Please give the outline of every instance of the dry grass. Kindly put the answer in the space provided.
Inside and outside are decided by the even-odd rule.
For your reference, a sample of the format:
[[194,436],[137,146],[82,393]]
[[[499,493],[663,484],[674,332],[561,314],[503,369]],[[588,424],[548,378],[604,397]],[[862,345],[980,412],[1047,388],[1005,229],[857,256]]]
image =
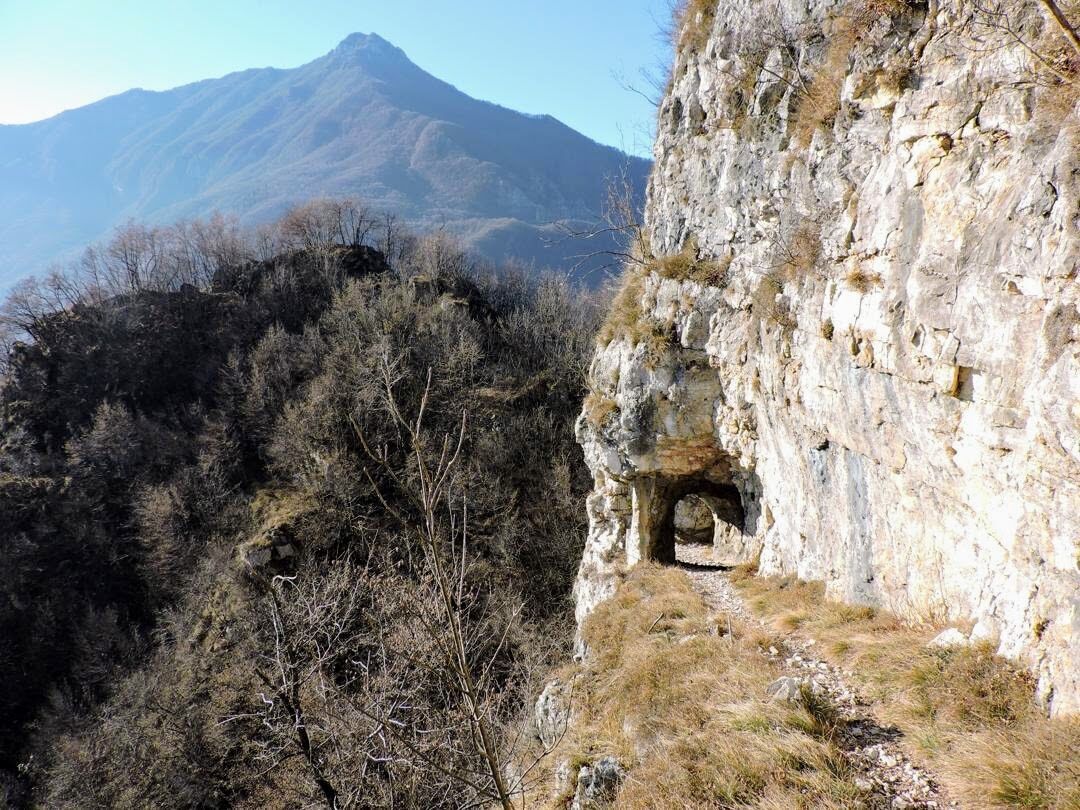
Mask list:
[[858,24],[865,29],[877,19],[881,17],[891,17],[896,16],[910,9],[913,4],[910,0],[859,0],[852,4],[851,12]]
[[864,294],[868,292],[882,283],[881,275],[874,272],[868,272],[860,267],[855,267],[845,276],[845,281],[850,288]]
[[831,128],[841,107],[841,91],[851,52],[859,39],[849,27],[831,39],[823,59],[810,78],[801,88],[790,126],[791,141],[798,147],[807,147],[818,130]]
[[710,807],[778,808],[855,808],[865,806],[865,795],[854,785],[846,761],[831,739],[836,730],[833,709],[823,701],[809,696],[803,708],[768,701],[765,687],[781,673],[762,651],[772,640],[749,626],[717,627],[686,576],[676,569],[639,564],[611,599],[598,607],[583,629],[590,651],[585,664],[575,669],[578,696],[571,731],[553,757],[576,764],[614,755],[629,772],[614,806],[628,809]]
[[699,51],[705,47],[712,30],[716,15],[719,0],[683,0],[676,8],[676,23],[679,34],[679,46],[688,48],[695,51]]
[[588,422],[596,428],[602,428],[607,422],[611,416],[619,411],[618,403],[612,398],[595,390],[590,390],[583,401],[583,411]]
[[604,348],[617,338],[625,338],[633,344],[645,346],[649,366],[656,365],[661,361],[670,343],[670,333],[663,326],[647,316],[642,309],[641,301],[644,294],[644,283],[649,271],[646,266],[631,266],[624,270],[621,286],[613,297],[606,317],[598,333],[597,339],[600,346]]
[[[793,143],[800,147],[807,147],[817,131],[830,128],[841,108],[841,91],[853,51],[864,38],[876,21],[883,17],[892,17],[911,9],[909,0],[854,0],[832,21],[832,29],[828,33],[828,45],[821,61],[815,68],[810,78],[800,85],[797,104],[792,118],[790,132]],[[899,87],[906,81],[910,68],[894,65],[889,67],[884,81]]]
[[816,639],[821,656],[853,672],[862,693],[878,702],[881,719],[900,727],[917,753],[943,778],[950,792],[973,801],[973,806],[1059,809],[1080,806],[1080,721],[1048,721],[1036,706],[1032,679],[995,655],[989,644],[950,648],[926,647],[938,628],[906,626],[894,616],[871,607],[846,605],[825,600],[823,585],[790,579],[758,579],[746,568],[732,578],[755,611],[785,632],[795,631]]
[[775,271],[762,276],[752,294],[751,301],[751,311],[756,323],[767,323],[779,325],[784,331],[789,333],[797,327],[797,319],[787,306],[777,301],[777,297],[783,290],[783,280],[781,271]]
[[1072,82],[1048,80],[1047,86],[1041,88],[1036,101],[1036,113],[1039,119],[1049,125],[1058,125],[1072,118],[1072,126],[1076,126],[1077,110],[1080,103],[1080,75]]
[[605,347],[618,337],[631,334],[636,330],[643,317],[641,298],[644,293],[645,272],[643,268],[635,265],[624,269],[620,285],[613,297],[606,317],[598,333],[598,342]]
[[680,253],[659,257],[650,257],[640,265],[629,266],[624,270],[621,286],[613,297],[605,320],[598,333],[598,344],[606,348],[615,338],[623,337],[636,345],[645,345],[648,365],[655,366],[661,362],[672,341],[671,324],[662,324],[651,318],[642,310],[645,280],[651,274],[680,281],[689,280],[707,286],[723,286],[726,282],[726,272],[731,260],[721,261],[700,257],[695,239],[689,238]]
[[1007,808],[1044,808],[1048,810],[1074,810],[1080,806],[1080,719],[1033,722],[1018,734],[1011,729],[985,733],[961,742],[954,766],[950,769],[950,782],[959,786],[958,797],[973,807],[980,806]]
[[664,278],[679,280],[690,280],[706,286],[721,287],[726,283],[727,268],[730,264],[730,259],[723,261],[701,258],[695,238],[690,237],[679,253],[667,256],[654,258],[648,262],[646,269]]
[[878,87],[894,94],[899,95],[902,90],[908,86],[913,72],[913,66],[908,55],[903,56],[897,55],[888,60],[875,78]]

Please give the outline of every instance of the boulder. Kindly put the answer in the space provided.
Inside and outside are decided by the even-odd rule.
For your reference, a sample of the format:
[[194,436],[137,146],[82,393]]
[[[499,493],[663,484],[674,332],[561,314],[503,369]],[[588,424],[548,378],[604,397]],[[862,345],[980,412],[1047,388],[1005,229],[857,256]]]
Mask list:
[[551,749],[565,733],[571,720],[572,704],[571,706],[572,686],[557,679],[546,685],[536,702],[534,713],[537,734],[545,748]]
[[625,771],[614,757],[606,756],[591,765],[582,766],[578,775],[576,792],[570,810],[598,810],[612,806],[619,786],[625,775]]
[[940,633],[933,639],[929,642],[927,646],[935,648],[946,648],[969,645],[970,641],[969,637],[957,628],[948,628]]

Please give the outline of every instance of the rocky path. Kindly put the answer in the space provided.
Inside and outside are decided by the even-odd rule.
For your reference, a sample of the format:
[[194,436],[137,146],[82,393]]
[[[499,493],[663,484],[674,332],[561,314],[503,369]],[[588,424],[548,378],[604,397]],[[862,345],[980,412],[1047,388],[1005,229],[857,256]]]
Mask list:
[[[789,634],[767,652],[783,669],[784,677],[770,688],[779,692],[778,698],[782,698],[785,692],[797,694],[800,683],[805,683],[828,696],[844,721],[838,742],[857,774],[855,782],[872,795],[867,807],[873,810],[894,810],[960,807],[945,796],[932,775],[912,763],[899,744],[903,734],[894,727],[883,727],[875,721],[871,704],[861,698],[851,686],[848,674],[815,656],[813,650],[814,642]],[[759,624],[763,624],[749,610],[726,576],[724,567],[713,562],[711,547],[706,545],[681,545],[676,548],[679,562],[716,616],[726,615]]]

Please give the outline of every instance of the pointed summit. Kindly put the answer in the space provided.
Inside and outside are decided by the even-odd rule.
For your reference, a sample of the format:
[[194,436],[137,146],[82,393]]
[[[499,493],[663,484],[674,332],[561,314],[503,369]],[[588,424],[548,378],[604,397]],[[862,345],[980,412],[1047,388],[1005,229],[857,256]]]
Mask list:
[[368,34],[358,32],[349,35],[330,53],[331,57],[341,58],[368,65],[382,65],[398,63],[411,63],[404,51],[378,35],[373,33]]
[[[590,223],[600,217],[605,177],[618,175],[629,165],[634,187],[642,197],[649,164],[598,144],[547,117],[532,116],[472,98],[413,63],[402,50],[374,33],[353,33],[325,55],[297,68],[243,71],[164,92],[129,93],[31,125],[0,127],[0,268],[0,289],[12,275],[68,258],[130,217],[158,223],[204,216],[215,210],[235,214],[245,223],[258,224],[311,197],[349,195],[361,198],[372,210],[392,212],[417,229],[447,228],[477,251],[499,262],[508,254],[542,266],[575,267],[576,244],[550,249],[556,222]],[[63,222],[63,227],[43,227],[46,222]]]

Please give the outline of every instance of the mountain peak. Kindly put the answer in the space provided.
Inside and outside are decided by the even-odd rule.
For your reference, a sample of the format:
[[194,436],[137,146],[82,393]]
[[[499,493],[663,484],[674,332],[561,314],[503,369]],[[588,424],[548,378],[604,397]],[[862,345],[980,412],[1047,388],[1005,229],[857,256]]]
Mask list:
[[[565,268],[577,261],[544,246],[551,222],[594,220],[604,195],[603,178],[620,172],[626,157],[560,125],[469,97],[413,63],[401,49],[374,33],[354,33],[324,55],[296,68],[243,71],[160,93],[130,92],[34,125],[0,128],[0,269],[0,292],[11,277],[67,258],[130,217],[157,222],[202,216],[216,209],[257,224],[312,196],[359,195],[373,210],[388,210],[419,229],[448,226],[478,252],[497,260],[508,254]],[[648,163],[634,160],[634,189],[643,193]],[[65,227],[40,227],[43,222],[63,222]]]
[[404,51],[378,35],[373,33],[368,34],[357,32],[351,34],[341,41],[337,47],[332,51],[332,55],[340,56],[352,59],[359,58],[365,61],[376,62],[387,62],[400,60],[409,61]]

